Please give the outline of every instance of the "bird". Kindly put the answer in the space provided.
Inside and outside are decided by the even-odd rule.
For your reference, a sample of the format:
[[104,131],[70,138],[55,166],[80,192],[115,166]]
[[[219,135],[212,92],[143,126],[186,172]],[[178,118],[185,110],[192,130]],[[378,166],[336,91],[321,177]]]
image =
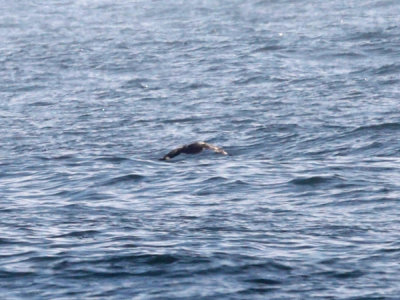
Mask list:
[[199,141],[190,144],[184,145],[175,149],[171,151],[160,159],[161,160],[168,160],[182,153],[189,154],[197,154],[201,152],[205,149],[213,150],[214,152],[219,153],[223,155],[228,155],[228,153],[223,149],[214,145]]

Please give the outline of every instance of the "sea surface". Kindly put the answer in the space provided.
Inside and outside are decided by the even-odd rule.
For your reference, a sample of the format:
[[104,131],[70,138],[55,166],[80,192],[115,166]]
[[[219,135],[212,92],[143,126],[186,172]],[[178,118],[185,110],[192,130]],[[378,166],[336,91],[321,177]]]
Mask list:
[[[132,1],[88,0],[0,1],[0,299],[400,299],[400,1],[396,0],[279,0],[144,0]],[[196,155],[181,155],[169,161],[157,160],[174,148],[195,141],[205,141],[222,147],[231,155],[225,156],[208,151]]]

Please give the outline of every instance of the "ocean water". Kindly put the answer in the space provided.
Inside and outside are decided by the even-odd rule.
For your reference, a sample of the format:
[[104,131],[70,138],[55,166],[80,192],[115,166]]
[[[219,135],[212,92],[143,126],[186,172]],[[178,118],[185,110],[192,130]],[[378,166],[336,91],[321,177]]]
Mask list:
[[[2,1],[0,6],[0,299],[400,299],[400,2],[396,0],[334,1],[259,0],[127,1],[96,0]],[[198,155],[181,155],[167,162],[157,160],[176,146],[200,140],[223,146],[230,155],[224,156],[206,151]]]

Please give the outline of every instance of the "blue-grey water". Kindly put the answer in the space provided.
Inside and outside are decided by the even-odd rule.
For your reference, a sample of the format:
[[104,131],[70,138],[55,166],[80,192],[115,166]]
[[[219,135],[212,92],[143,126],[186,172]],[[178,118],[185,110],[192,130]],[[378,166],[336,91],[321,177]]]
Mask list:
[[[316,1],[275,0],[113,1],[109,0],[15,1],[1,0],[0,6],[0,299],[400,299],[400,2],[396,0],[350,0]],[[231,154],[227,157],[206,151],[198,155],[181,155],[167,162],[157,160],[175,147],[201,139],[223,147]]]

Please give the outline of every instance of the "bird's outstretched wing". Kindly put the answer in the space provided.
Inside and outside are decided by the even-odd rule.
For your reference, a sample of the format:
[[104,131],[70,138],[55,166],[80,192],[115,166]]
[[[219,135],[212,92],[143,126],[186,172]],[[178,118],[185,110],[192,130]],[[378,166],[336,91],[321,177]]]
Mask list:
[[188,145],[184,145],[175,149],[171,151],[159,160],[168,160],[182,153],[191,154],[195,154],[199,153],[204,149],[208,149],[213,151],[224,155],[228,155],[228,153],[223,149],[214,145],[203,142],[196,142]]
[[185,147],[183,146],[178,148],[177,148],[171,151],[159,160],[168,160],[180,154],[181,154],[182,150]]
[[228,155],[228,153],[223,149],[214,145],[203,142],[201,142],[204,148],[209,149],[217,153],[219,153],[224,155]]

